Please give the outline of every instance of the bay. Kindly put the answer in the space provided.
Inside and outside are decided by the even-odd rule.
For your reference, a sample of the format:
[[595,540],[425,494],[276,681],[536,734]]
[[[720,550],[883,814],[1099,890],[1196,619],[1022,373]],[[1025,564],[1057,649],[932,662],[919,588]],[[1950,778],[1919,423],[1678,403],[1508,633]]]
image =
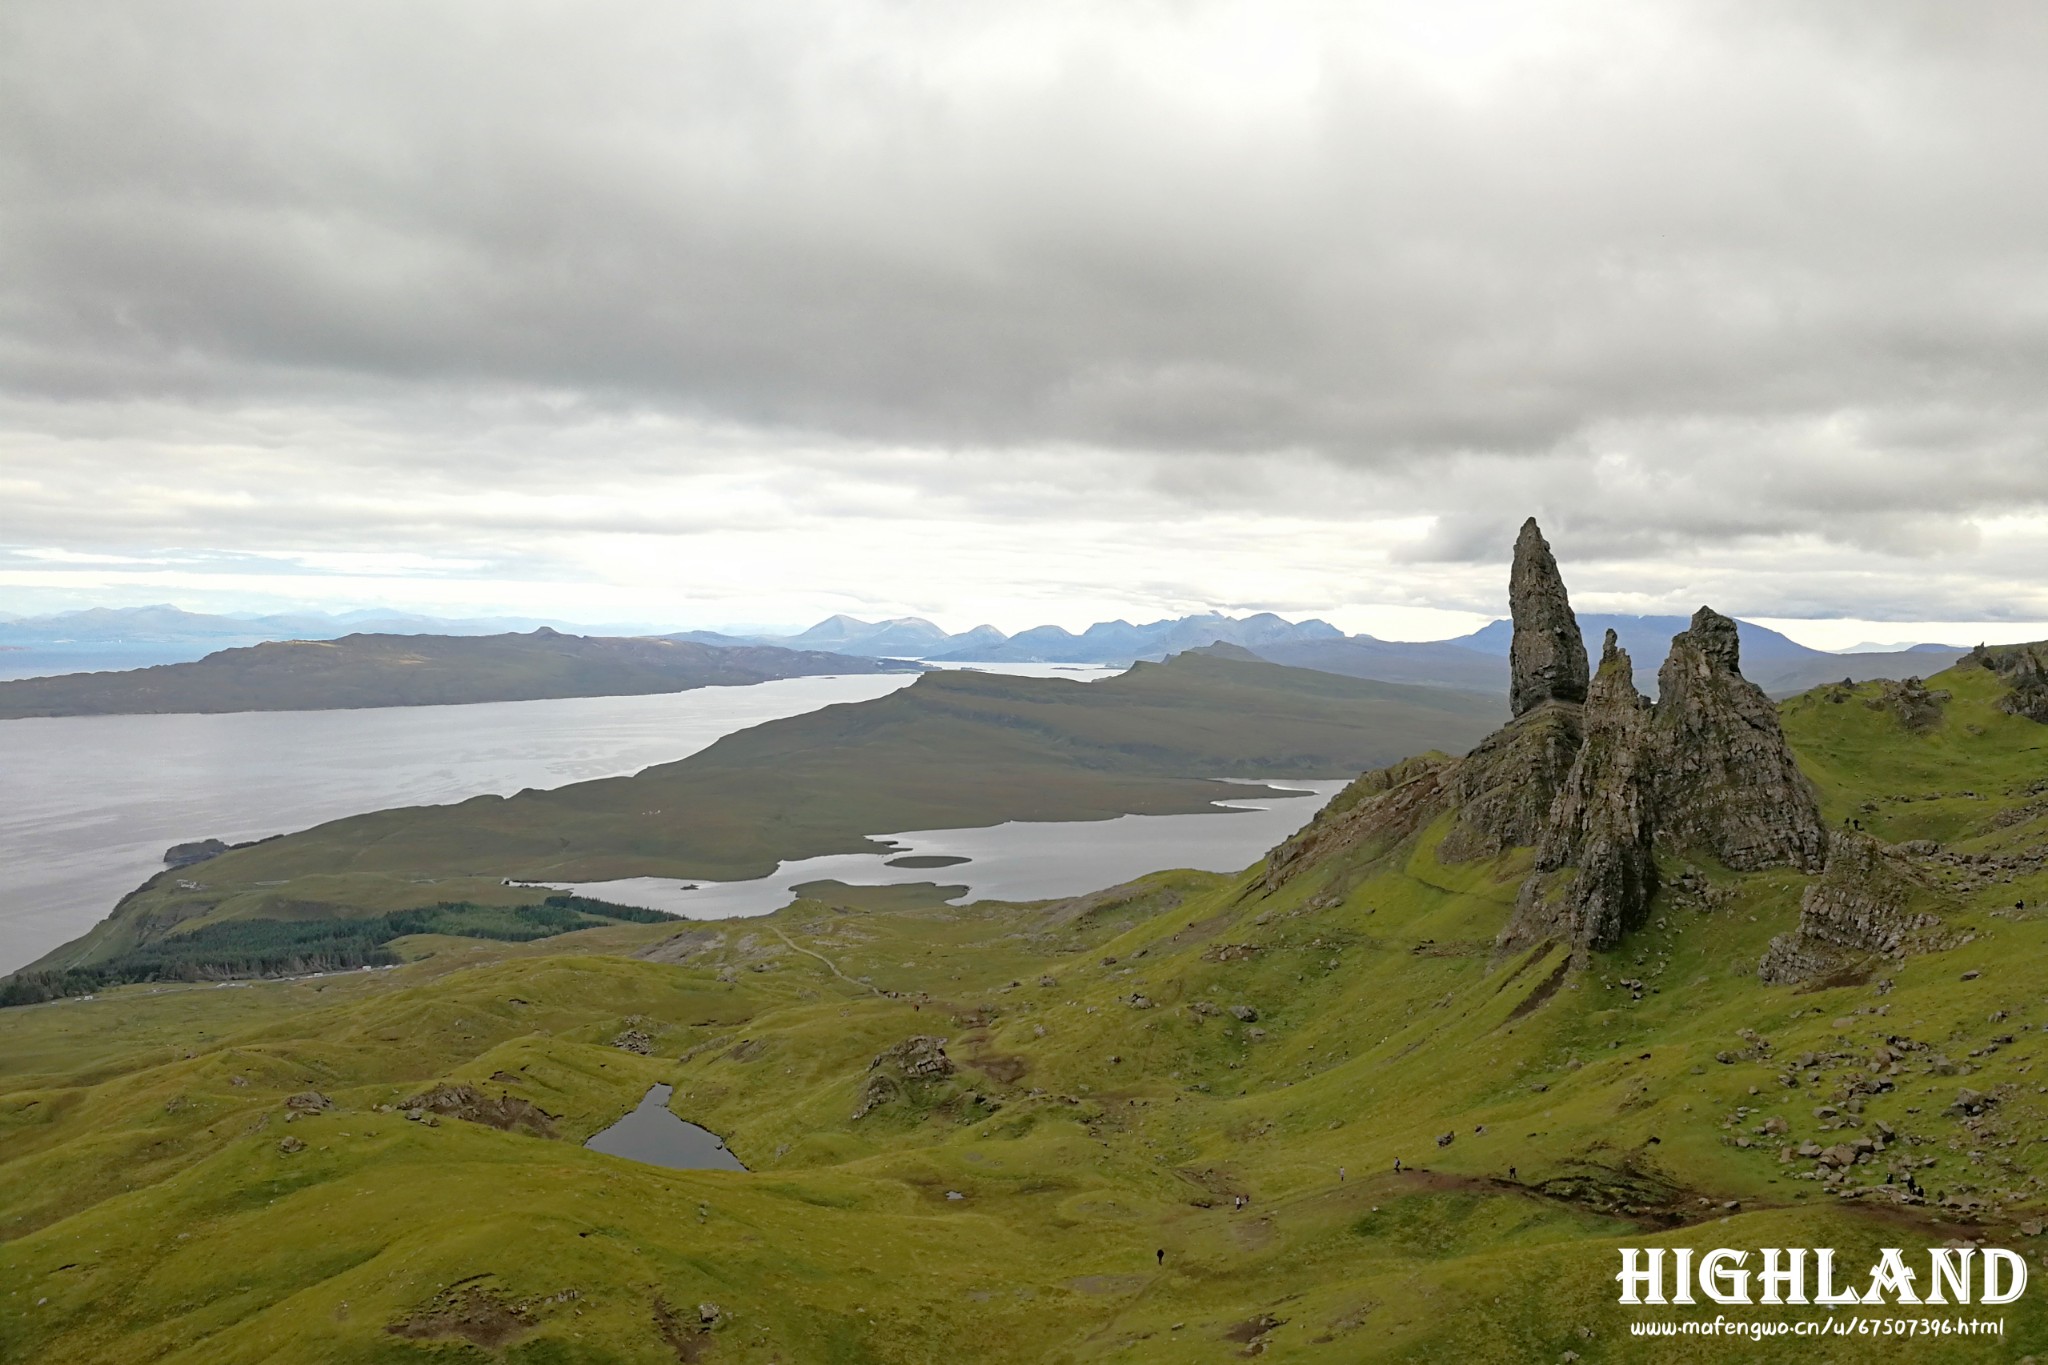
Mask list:
[[875,698],[910,683],[915,674],[882,674],[801,678],[659,695],[326,711],[37,718],[0,721],[0,973],[16,969],[88,930],[124,895],[159,870],[169,845],[208,837],[237,842],[298,830],[344,816],[396,806],[437,804],[624,774],[680,759],[739,729],[831,704]]

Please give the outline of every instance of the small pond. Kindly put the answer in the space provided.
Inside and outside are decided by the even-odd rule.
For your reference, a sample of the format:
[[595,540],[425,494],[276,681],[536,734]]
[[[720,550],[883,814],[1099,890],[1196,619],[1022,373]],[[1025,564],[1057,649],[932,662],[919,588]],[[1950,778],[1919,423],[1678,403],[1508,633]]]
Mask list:
[[592,1136],[584,1145],[593,1150],[639,1162],[678,1169],[746,1170],[716,1134],[676,1116],[667,1107],[673,1088],[668,1084],[656,1084],[648,1091],[637,1107],[612,1125]]

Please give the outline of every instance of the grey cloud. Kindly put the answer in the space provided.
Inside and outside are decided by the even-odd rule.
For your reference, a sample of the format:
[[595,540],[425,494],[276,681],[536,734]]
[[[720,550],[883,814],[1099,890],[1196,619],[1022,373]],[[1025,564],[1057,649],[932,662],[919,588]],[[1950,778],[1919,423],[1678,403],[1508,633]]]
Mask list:
[[621,394],[721,419],[884,439],[1262,450],[1284,445],[1369,461],[1439,450],[1542,451],[1599,420],[1719,411],[1768,417],[1935,395],[2017,398],[2048,333],[2025,298],[2044,284],[2042,194],[2023,172],[2048,96],[2018,85],[2014,50],[2040,36],[2015,18],[1922,20],[1945,40],[1937,51],[1771,18],[1768,9],[1662,8],[1668,27],[1513,71],[1475,102],[1332,35],[1300,108],[1200,120],[1198,92],[1164,87],[1144,59],[1173,12],[1133,9],[1103,25],[1073,17],[1050,74],[1031,81],[948,77],[973,37],[938,7],[682,7],[631,32],[528,7],[149,8],[29,3],[11,9],[9,315],[48,341],[13,340],[7,369],[20,386],[83,394],[226,382],[299,388],[328,375],[565,387]]
[[[1171,519],[1205,511],[1283,518],[1434,517],[1395,565],[1448,606],[1497,597],[1483,573],[1528,511],[1577,547],[1591,591],[1686,592],[1698,580],[1786,607],[1984,613],[2007,568],[1980,521],[2048,507],[2048,187],[2036,173],[2048,120],[2048,16],[2026,3],[1481,7],[1463,49],[1426,29],[1458,7],[677,5],[604,14],[540,4],[121,5],[105,0],[15,0],[0,15],[0,457],[36,469],[0,520],[0,540],[29,545],[51,524],[82,545],[403,541],[502,546],[517,531],[690,534],[690,519],[621,504],[533,513],[456,505],[470,485],[565,498],[593,484],[763,470],[763,529],[829,518]],[[1293,55],[1262,76],[1259,24],[1292,24]],[[1791,559],[1810,570],[1798,591],[1764,581]]]

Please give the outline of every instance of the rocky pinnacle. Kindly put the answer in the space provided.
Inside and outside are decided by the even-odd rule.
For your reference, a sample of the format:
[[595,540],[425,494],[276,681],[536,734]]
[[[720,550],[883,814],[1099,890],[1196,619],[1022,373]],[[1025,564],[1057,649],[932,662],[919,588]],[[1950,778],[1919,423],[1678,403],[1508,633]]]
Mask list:
[[1511,712],[1517,718],[1546,701],[1584,702],[1589,687],[1588,662],[1583,640],[1552,551],[1533,516],[1523,524],[1514,549],[1510,582],[1510,606],[1513,629],[1511,649]]
[[1730,868],[1746,871],[1788,865],[1808,871],[1821,870],[1827,843],[1813,788],[1799,771],[1781,727],[1775,705],[1739,672],[1739,640],[1736,622],[1704,606],[1677,637],[1659,675],[1660,691],[1653,722],[1657,752],[1656,794],[1658,831],[1679,846],[1709,850]]
[[1634,687],[1632,663],[1611,629],[1606,634],[1601,665],[1591,685],[1582,718],[1583,741],[1570,772],[1551,803],[1537,850],[1534,873],[1522,886],[1515,909],[1498,942],[1505,948],[1518,948],[1549,937],[1569,942],[1582,963],[1588,950],[1611,948],[1644,919],[1656,884],[1649,707]]

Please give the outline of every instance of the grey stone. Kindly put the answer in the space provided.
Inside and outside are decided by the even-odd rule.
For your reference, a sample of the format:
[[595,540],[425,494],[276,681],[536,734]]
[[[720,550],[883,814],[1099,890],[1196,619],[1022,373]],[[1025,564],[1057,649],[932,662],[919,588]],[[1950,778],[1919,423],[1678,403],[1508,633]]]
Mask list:
[[1796,766],[1773,704],[1739,669],[1739,639],[1735,622],[1703,606],[1674,641],[1659,675],[1660,696],[1653,712],[1658,834],[1680,847],[1707,850],[1730,868],[1747,872],[1782,865],[1819,872],[1828,848],[1813,788]]
[[1533,516],[1523,524],[1514,547],[1509,594],[1512,623],[1510,703],[1512,716],[1519,717],[1547,701],[1579,703],[1586,699],[1589,684],[1586,648],[1552,551]]
[[1552,801],[1538,847],[1534,874],[1523,883],[1513,913],[1499,940],[1502,948],[1515,949],[1553,936],[1571,943],[1582,960],[1586,952],[1611,947],[1643,920],[1656,884],[1653,838],[1649,710],[1634,686],[1631,660],[1609,629],[1604,642],[1602,661],[1582,714],[1583,738],[1571,770]]

